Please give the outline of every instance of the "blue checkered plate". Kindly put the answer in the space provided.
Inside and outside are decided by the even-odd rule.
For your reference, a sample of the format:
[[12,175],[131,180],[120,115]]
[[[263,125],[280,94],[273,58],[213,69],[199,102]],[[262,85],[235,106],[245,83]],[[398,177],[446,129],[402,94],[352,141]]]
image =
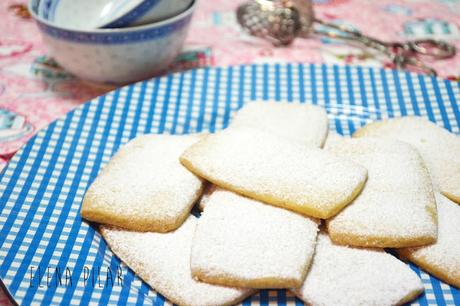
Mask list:
[[[45,304],[151,304],[158,305],[169,304],[165,298],[151,290],[113,255],[98,233],[87,223],[82,221],[79,212],[85,190],[120,146],[137,135],[145,133],[162,133],[183,134],[202,131],[214,132],[227,126],[233,113],[249,100],[284,100],[294,103],[311,103],[323,106],[328,112],[331,129],[348,136],[358,127],[368,122],[385,118],[417,114],[426,117],[455,133],[459,133],[460,117],[458,106],[460,99],[460,83],[414,74],[372,68],[293,64],[269,64],[211,68],[188,71],[146,81],[118,89],[85,104],[53,123],[30,140],[12,159],[0,178],[0,276],[7,290],[18,304],[40,303]],[[425,293],[415,301],[414,305],[460,305],[460,291],[423,272],[411,265],[425,285]],[[265,290],[247,299],[242,305],[303,305],[300,301],[284,290]]]

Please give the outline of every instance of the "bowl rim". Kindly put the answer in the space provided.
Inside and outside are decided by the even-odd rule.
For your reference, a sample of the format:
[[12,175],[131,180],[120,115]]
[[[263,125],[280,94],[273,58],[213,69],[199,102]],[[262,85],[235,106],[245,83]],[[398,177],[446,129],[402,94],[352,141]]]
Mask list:
[[[120,16],[112,20],[101,25],[100,28],[117,28],[119,23],[122,27],[129,27],[129,24],[139,18],[139,19],[146,15],[149,11],[158,5],[162,0],[138,0],[139,2],[133,7]],[[139,9],[144,9],[144,5],[147,9],[145,11],[138,13]],[[132,1],[134,0],[129,0]]]
[[130,27],[120,28],[112,28],[90,29],[75,29],[58,26],[55,24],[46,20],[39,16],[37,14],[33,9],[33,5],[35,2],[39,2],[42,0],[29,0],[27,8],[30,14],[35,21],[44,25],[48,27],[56,29],[60,31],[65,31],[70,33],[81,34],[106,34],[108,35],[118,33],[123,33],[127,34],[131,33],[164,26],[174,23],[187,17],[192,14],[197,4],[198,0],[193,0],[188,8],[179,14],[161,21],[150,23],[143,25]]

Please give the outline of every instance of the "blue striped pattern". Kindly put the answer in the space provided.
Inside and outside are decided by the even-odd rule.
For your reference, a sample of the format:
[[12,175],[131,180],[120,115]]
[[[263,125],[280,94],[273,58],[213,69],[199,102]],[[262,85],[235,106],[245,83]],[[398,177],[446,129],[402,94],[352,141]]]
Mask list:
[[136,42],[144,42],[165,37],[184,28],[190,23],[192,15],[190,14],[174,22],[157,27],[144,27],[137,30],[121,32],[86,32],[73,30],[69,30],[55,27],[37,20],[37,24],[41,31],[55,38],[75,42],[93,44],[103,44],[107,45],[118,44],[126,44]]
[[[286,100],[295,103],[313,103],[327,108],[332,129],[347,136],[364,123],[383,118],[416,114],[429,118],[455,133],[459,133],[459,118],[460,84],[413,74],[371,68],[292,64],[272,64],[194,70],[134,84],[117,90],[83,105],[40,132],[16,154],[2,174],[0,181],[0,277],[11,294],[20,305],[41,301],[45,304],[86,304],[96,302],[103,304],[169,305],[165,298],[151,290],[123,264],[124,285],[104,286],[107,267],[115,268],[121,263],[111,253],[98,233],[80,218],[79,211],[86,188],[120,146],[137,135],[145,133],[166,133],[181,134],[199,131],[217,131],[227,126],[233,113],[249,100],[258,99]],[[416,301],[414,305],[460,305],[460,291],[441,282],[411,265],[420,276],[426,288],[425,294]],[[30,286],[30,266],[69,268],[72,272],[73,286],[46,286],[46,271],[41,271],[43,288],[38,286],[38,272],[33,270],[34,283]],[[267,290],[247,299],[242,305],[303,305],[300,301],[284,290]],[[101,287],[82,282],[86,267],[100,267],[104,275]]]

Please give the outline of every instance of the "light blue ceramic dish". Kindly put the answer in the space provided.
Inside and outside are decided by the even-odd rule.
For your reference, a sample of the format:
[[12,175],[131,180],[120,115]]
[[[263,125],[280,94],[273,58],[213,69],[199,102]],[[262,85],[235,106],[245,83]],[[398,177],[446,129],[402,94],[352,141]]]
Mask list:
[[182,13],[163,21],[135,27],[110,29],[77,30],[66,27],[60,26],[41,16],[51,16],[52,7],[48,5],[48,0],[30,0],[29,5],[29,11],[37,23],[45,43],[54,59],[64,68],[80,78],[99,83],[124,84],[144,79],[153,76],[166,68],[179,53],[184,42],[193,12],[195,8],[195,1]]

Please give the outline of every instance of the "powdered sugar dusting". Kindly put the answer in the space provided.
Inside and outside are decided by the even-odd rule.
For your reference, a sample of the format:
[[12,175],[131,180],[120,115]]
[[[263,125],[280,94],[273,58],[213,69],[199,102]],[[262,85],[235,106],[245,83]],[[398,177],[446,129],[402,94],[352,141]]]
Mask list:
[[450,200],[437,192],[436,196],[438,211],[438,223],[439,225],[437,242],[431,245],[418,248],[409,248],[400,251],[404,256],[413,261],[423,269],[425,269],[436,276],[453,285],[460,288],[460,206]]
[[344,158],[339,158],[321,149],[303,146],[274,135],[250,128],[232,128],[206,137],[186,150],[181,157],[182,163],[192,171],[217,185],[265,202],[290,209],[313,217],[326,218],[336,214],[340,209],[351,201],[360,190],[366,178],[367,172],[365,168]]
[[204,210],[206,206],[209,201],[212,194],[218,187],[215,185],[211,183],[207,183],[205,188],[199,201],[198,206],[199,210],[202,211]]
[[432,176],[435,187],[448,197],[454,201],[460,204],[460,137],[451,133],[446,130],[427,120],[419,117],[403,117],[384,121],[371,123],[356,132],[354,136],[360,137],[365,136],[370,136],[387,137],[400,140],[414,145],[419,151],[426,163]]
[[391,255],[377,250],[352,248],[344,246],[334,245],[325,233],[319,233],[315,255],[310,270],[302,287],[294,292],[299,298],[312,305],[332,306],[339,305],[377,305],[381,306],[401,304],[411,300],[424,290],[421,281],[409,267]]
[[339,144],[343,141],[342,140],[348,139],[350,137],[346,137],[334,132],[331,131],[329,132],[324,145],[324,149],[327,150],[331,147]]
[[[200,194],[202,187],[202,180],[182,166],[179,161],[179,157],[185,148],[196,142],[201,136],[195,135],[183,136],[161,135],[144,135],[133,140],[121,148],[99,175],[86,193],[81,215],[94,221],[116,225],[135,230],[171,230],[178,227],[186,217],[196,199]],[[105,216],[110,215],[114,218],[101,218],[99,211]]]
[[323,108],[314,105],[284,102],[276,102],[272,101],[268,102],[259,101],[246,104],[243,108],[239,110],[232,120],[230,128],[237,127],[250,127],[260,129],[283,137],[305,145],[311,145],[317,147],[322,147],[328,133],[328,120],[326,112]]
[[213,285],[196,281],[192,278],[190,268],[190,255],[193,235],[197,222],[195,217],[190,216],[180,228],[171,233],[133,232],[113,227],[101,227],[101,232],[115,254],[121,258],[130,268],[153,288],[173,302],[182,305],[206,306],[223,305],[232,305],[254,292],[250,289],[232,288]]
[[333,152],[339,156],[347,157],[365,166],[368,170],[368,179],[362,192],[355,200],[335,217],[328,221],[328,229],[332,239],[336,242],[360,246],[388,247],[418,246],[435,241],[437,233],[436,216],[436,206],[429,174],[417,150],[405,142],[373,138],[345,139],[339,144],[329,147],[329,151]]
[[244,197],[232,192],[218,188],[210,194],[204,211],[198,223],[193,242],[191,264],[193,274],[199,278],[209,282],[235,286],[264,288],[300,286],[304,278],[313,255],[318,227],[318,221],[280,208],[275,207]]
[[[327,115],[324,109],[315,105],[284,102],[266,101],[253,101],[239,110],[233,118],[229,128],[237,127],[250,127],[260,129],[275,134],[303,145],[314,146],[320,148],[328,141],[338,141],[343,137],[336,133],[328,131],[328,120]],[[215,190],[216,186],[212,184],[208,184],[205,189],[199,202],[198,206],[201,211],[204,209],[211,193]]]

